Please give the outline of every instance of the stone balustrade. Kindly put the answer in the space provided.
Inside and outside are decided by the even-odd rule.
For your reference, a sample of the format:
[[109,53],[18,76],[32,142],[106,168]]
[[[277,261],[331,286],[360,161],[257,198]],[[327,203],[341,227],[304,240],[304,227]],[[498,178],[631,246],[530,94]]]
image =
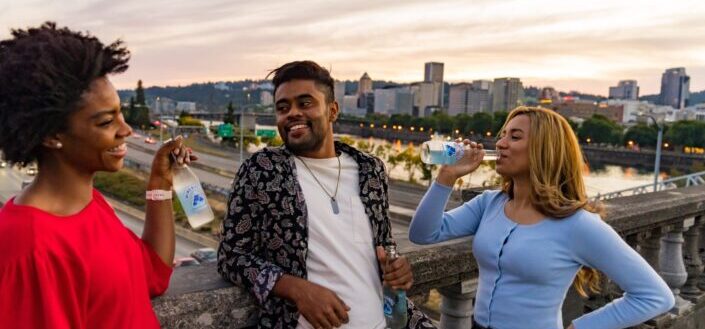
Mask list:
[[[703,269],[705,242],[703,236],[705,228],[705,186],[692,187],[609,200],[605,202],[607,215],[605,220],[656,269],[672,290],[678,302],[670,312],[643,324],[640,328],[705,329],[705,276]],[[218,275],[214,264],[202,266],[179,268],[174,272],[170,289],[167,294],[152,301],[164,328],[246,328],[253,324],[256,308],[251,297],[243,290],[224,281]],[[442,295],[440,327],[444,329],[457,328],[470,328],[470,319],[477,275],[477,266],[471,252],[468,238],[431,246],[417,246],[409,243],[405,232],[396,232],[395,237],[399,244],[399,248],[410,260],[415,276],[415,285],[408,294],[420,298],[432,288],[437,288]],[[594,309],[621,295],[618,287],[606,281],[602,294],[585,300],[570,292],[564,305],[563,315],[565,323],[582,314],[585,309]],[[467,193],[464,198],[472,197],[472,193]]]

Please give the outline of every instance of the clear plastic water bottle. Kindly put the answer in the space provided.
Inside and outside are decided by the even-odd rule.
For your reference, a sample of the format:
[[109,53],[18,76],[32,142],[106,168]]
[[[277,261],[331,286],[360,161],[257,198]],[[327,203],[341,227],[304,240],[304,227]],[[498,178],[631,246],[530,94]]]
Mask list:
[[187,165],[180,165],[175,163],[173,166],[173,188],[177,196],[188,219],[189,224],[193,228],[197,228],[212,221],[215,218],[213,212],[208,202],[204,191],[198,178]]
[[[448,165],[452,165],[463,156],[467,147],[464,144],[451,141],[444,141],[432,140],[423,143],[421,146],[421,154],[420,154],[422,162],[427,164]],[[496,150],[485,150],[485,155],[483,160],[488,161],[495,161],[499,155]]]
[[[405,328],[407,323],[407,305],[406,292],[403,290],[394,290],[388,286],[384,286],[383,291],[383,306],[386,323],[386,328],[393,329]],[[386,257],[388,263],[392,262],[399,257],[396,250],[396,246],[390,245],[385,247]]]

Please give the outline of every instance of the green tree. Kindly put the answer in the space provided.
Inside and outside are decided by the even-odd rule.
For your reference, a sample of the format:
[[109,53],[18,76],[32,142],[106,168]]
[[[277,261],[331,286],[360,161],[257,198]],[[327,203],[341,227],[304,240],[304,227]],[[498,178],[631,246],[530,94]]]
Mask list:
[[566,120],[569,124],[574,132],[577,134],[578,130],[580,125],[576,122],[569,119],[570,118],[565,118]]
[[134,103],[134,97],[131,97],[129,101],[129,105],[125,106],[126,105],[122,105],[121,108],[122,113],[125,120],[128,124],[132,124],[133,119]]
[[135,110],[134,119],[134,124],[144,129],[150,125],[151,124],[150,119],[149,112],[149,108],[143,105],[139,105],[135,107],[134,112]]
[[657,140],[657,134],[658,132],[656,126],[649,126],[645,124],[641,123],[629,128],[626,132],[624,136],[623,143],[625,144],[630,141],[634,142],[642,147],[655,147]]
[[432,116],[434,120],[434,129],[441,133],[448,134],[452,133],[455,127],[455,123],[453,118],[446,114],[439,111],[433,113]]
[[665,139],[676,145],[682,146],[701,147],[705,147],[705,122],[697,121],[679,121],[675,123],[670,127],[668,129],[665,135]]
[[498,135],[505,122],[507,118],[509,113],[504,111],[499,111],[501,112],[494,112],[493,115],[493,121],[492,132],[494,135]]
[[599,114],[595,114],[590,118],[584,121],[578,131],[578,137],[581,142],[587,141],[588,137],[593,143],[619,144],[622,140],[622,127],[616,123]]
[[226,123],[235,124],[234,109],[232,101],[230,101],[227,107],[227,109],[226,113],[223,118],[223,122]]
[[457,115],[453,118],[454,120],[456,130],[457,129],[459,129],[461,134],[466,135],[470,134],[470,130],[468,130],[468,127],[472,120],[472,117],[466,114],[462,113]]
[[142,105],[146,106],[146,100],[144,90],[142,83],[142,80],[138,80],[138,85],[135,91],[136,92],[136,96],[135,103],[138,105]]
[[474,132],[475,134],[479,134],[484,136],[487,132],[493,132],[493,127],[494,121],[492,115],[484,112],[476,112],[472,117],[472,119],[466,129],[469,132]]

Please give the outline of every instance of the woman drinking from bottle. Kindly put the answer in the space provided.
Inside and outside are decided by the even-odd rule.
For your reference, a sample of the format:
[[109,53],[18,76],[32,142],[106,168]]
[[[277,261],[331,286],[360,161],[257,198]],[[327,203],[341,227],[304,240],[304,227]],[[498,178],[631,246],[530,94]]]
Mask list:
[[129,53],[119,41],[106,46],[94,37],[45,22],[41,27],[12,31],[12,38],[0,41],[0,148],[8,162],[22,167],[37,161],[39,171],[33,182],[16,196],[7,201],[0,214],[0,328],[160,328],[149,299],[164,292],[169,284],[175,244],[171,196],[171,153],[179,163],[192,160],[180,139],[166,143],[155,154],[147,186],[149,193],[143,234],[140,239],[123,225],[113,209],[93,186],[94,175],[100,171],[114,172],[122,168],[127,149],[125,143],[131,132],[120,110],[120,98],[106,75],[126,71]]
[[598,207],[587,200],[582,174],[583,158],[575,135],[567,121],[555,112],[541,108],[519,107],[510,113],[495,144],[498,154],[496,170],[503,178],[501,190],[487,191],[455,209],[443,212],[455,180],[478,169],[484,153],[482,145],[464,140],[471,147],[455,165],[442,166],[438,176],[422,200],[411,223],[409,235],[411,241],[421,244],[430,244],[465,236],[474,236],[472,247],[479,269],[479,276],[474,314],[474,328],[513,329],[518,328],[562,329],[561,306],[572,282],[579,293],[585,296],[587,290],[597,291],[599,286],[599,270],[626,291],[623,297],[572,321],[569,328],[584,329],[625,328],[643,322],[669,310],[674,305],[674,297],[666,284],[639,254],[627,245],[613,229],[600,218]]

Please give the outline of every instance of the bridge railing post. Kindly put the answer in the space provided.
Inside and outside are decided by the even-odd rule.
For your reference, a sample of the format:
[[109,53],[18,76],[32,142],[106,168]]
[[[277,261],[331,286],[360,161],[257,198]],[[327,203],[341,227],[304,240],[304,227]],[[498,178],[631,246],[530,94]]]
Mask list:
[[463,329],[472,327],[473,301],[477,285],[477,279],[473,279],[437,289],[442,297],[440,308],[441,317],[440,320],[440,329]]
[[693,225],[688,229],[684,235],[685,239],[684,260],[688,277],[686,282],[682,289],[681,296],[694,303],[698,303],[705,298],[705,294],[698,286],[698,282],[703,271],[703,264],[700,253],[699,247],[701,238],[700,231],[703,224],[703,220],[702,216],[699,216],[694,219]]
[[659,256],[659,273],[673,292],[676,302],[675,306],[671,310],[672,314],[681,315],[692,308],[692,303],[684,299],[680,295],[680,288],[686,283],[688,275],[685,266],[683,256],[683,243],[684,245],[683,231],[691,226],[693,217],[682,222],[675,224],[664,236],[661,240],[661,248]]

